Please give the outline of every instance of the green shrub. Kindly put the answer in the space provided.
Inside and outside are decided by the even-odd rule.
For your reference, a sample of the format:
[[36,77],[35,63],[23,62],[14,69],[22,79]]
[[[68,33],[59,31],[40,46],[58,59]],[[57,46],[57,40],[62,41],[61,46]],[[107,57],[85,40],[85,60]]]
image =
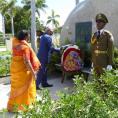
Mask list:
[[29,107],[25,106],[26,110],[27,111],[21,112],[23,111],[19,111],[16,115],[16,118],[52,118],[53,103],[53,100],[52,102],[51,98],[49,94],[49,91],[47,90],[42,90],[40,94],[41,99],[31,106]]
[[90,81],[86,83],[83,78],[84,77],[76,76],[75,79],[75,87],[74,91],[70,94],[66,92],[60,92],[59,96],[61,98],[55,101],[51,100],[51,97],[49,96],[49,92],[45,91],[40,94],[42,99],[41,99],[34,104],[34,105],[24,112],[19,112],[17,115],[17,117],[21,116],[23,118],[117,118],[118,116],[118,71],[116,70],[111,71],[113,72],[109,71],[105,72],[99,79],[94,76],[92,81]]
[[64,39],[64,45],[72,44],[72,43],[68,37]]
[[64,94],[58,102],[59,102],[59,104],[57,108],[60,108],[55,114],[56,117],[63,118],[114,118],[118,117],[118,79],[118,71],[115,71],[111,72],[107,72],[99,79],[94,78],[92,82],[90,82],[86,83],[82,77],[76,76],[75,83],[75,90],[72,95]]
[[56,72],[57,70],[57,66],[56,68],[55,64],[59,64],[61,60],[61,55],[58,53],[54,52],[51,56],[50,59],[50,63],[48,65],[48,72],[49,74],[53,72]]
[[114,50],[114,57],[113,62],[114,60],[113,67],[116,69],[118,69],[118,48],[115,47]]
[[3,76],[9,75],[10,73],[10,68],[11,56],[11,52],[7,51],[3,52],[1,52],[0,57],[0,77]]
[[0,51],[0,56],[4,56],[11,55],[11,51],[2,51],[1,53]]

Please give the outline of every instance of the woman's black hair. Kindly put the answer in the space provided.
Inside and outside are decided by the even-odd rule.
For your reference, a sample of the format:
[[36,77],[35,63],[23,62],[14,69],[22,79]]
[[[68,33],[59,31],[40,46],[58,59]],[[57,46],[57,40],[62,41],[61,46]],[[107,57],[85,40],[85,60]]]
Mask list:
[[18,32],[17,36],[18,40],[24,40],[26,36],[27,38],[28,34],[28,31],[26,30],[22,30]]

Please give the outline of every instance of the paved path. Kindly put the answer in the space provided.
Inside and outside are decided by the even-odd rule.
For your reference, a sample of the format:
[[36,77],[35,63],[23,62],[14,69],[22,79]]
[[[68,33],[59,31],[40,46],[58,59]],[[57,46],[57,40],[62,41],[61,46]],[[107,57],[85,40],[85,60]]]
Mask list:
[[[64,88],[69,88],[71,91],[73,86],[74,85],[72,79],[67,80],[66,79],[62,85],[61,80],[61,75],[56,75],[58,76],[50,77],[48,81],[49,83],[55,85],[52,87],[48,88],[50,92],[50,94],[52,98],[52,99],[56,100],[54,99],[58,99],[58,97],[56,93],[59,91],[63,91],[62,90],[64,91]],[[7,104],[10,88],[10,84],[9,77],[5,77],[7,78],[0,78],[0,109],[1,111],[4,107],[5,109]],[[0,118],[13,118],[14,114],[12,113],[6,113],[4,114],[0,113]],[[40,91],[37,91],[37,95],[40,96]],[[5,117],[2,116],[5,115]]]

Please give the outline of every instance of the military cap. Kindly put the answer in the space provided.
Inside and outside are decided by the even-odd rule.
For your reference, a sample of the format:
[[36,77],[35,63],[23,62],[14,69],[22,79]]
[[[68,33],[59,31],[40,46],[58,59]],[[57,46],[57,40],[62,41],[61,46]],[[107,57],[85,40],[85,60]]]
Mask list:
[[107,18],[103,13],[100,13],[96,15],[96,21],[99,20],[103,21],[104,23],[108,23],[108,19]]

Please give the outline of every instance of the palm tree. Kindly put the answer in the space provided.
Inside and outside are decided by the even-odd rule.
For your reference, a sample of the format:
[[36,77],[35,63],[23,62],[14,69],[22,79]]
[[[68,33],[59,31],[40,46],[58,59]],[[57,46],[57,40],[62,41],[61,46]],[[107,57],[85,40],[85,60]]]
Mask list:
[[[0,0],[0,9],[1,13],[3,16],[4,18],[6,14],[10,14],[9,15],[11,18],[11,25],[12,35],[14,35],[14,24],[13,19],[15,12],[15,5],[17,1],[15,0],[10,0],[9,2],[5,0]],[[5,29],[5,28],[4,27],[4,29]]]
[[[40,10],[41,10],[45,12],[45,8],[49,7],[45,4],[45,0],[34,0],[36,1],[35,4],[36,13],[38,14],[38,17],[40,17]],[[22,0],[23,5],[24,3],[24,8],[28,10],[30,10],[31,6],[31,0]]]
[[16,10],[15,5],[17,1],[15,0],[10,0],[10,2],[8,4],[8,14],[10,15],[11,19],[11,27],[13,37],[14,35],[14,15],[16,14],[15,10],[16,12],[15,8]]
[[2,15],[2,19],[3,27],[3,38],[5,38],[5,24],[4,19],[7,9],[6,10],[6,5],[7,1],[3,0],[0,0],[0,11]]
[[61,17],[59,15],[55,14],[54,10],[51,11],[51,16],[48,16],[47,24],[50,24],[51,22],[52,28],[54,31],[53,39],[56,39],[54,40],[53,41],[53,42],[55,46],[59,44],[57,43],[58,41],[57,39],[58,35],[55,31],[59,30],[58,29],[59,23],[57,19],[57,18]]
[[52,23],[52,27],[53,29],[58,27],[59,25],[59,23],[57,19],[57,18],[61,17],[59,15],[55,14],[54,10],[52,10],[51,15],[52,16],[48,16],[47,24],[48,24]]

